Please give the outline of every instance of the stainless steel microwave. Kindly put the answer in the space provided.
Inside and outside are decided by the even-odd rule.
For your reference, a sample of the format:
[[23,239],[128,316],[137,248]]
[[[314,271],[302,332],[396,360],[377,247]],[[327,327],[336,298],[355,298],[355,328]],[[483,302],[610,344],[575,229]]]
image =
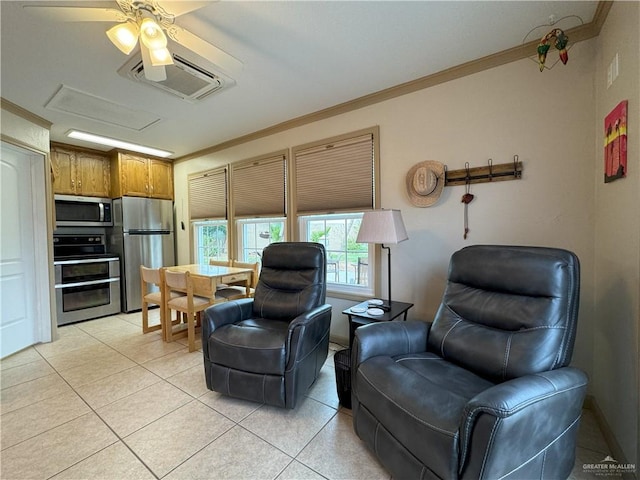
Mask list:
[[98,226],[103,227],[113,226],[112,211],[112,203],[111,199],[106,198],[75,196],[71,195],[55,195],[56,227],[63,227],[71,226],[78,227],[94,227]]

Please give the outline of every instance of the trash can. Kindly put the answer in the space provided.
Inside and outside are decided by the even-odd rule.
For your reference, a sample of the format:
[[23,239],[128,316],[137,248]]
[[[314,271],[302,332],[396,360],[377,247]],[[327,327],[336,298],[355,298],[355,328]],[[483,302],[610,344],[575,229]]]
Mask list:
[[334,360],[336,379],[337,392],[340,405],[351,410],[351,353],[350,349],[345,349],[339,351],[334,354]]

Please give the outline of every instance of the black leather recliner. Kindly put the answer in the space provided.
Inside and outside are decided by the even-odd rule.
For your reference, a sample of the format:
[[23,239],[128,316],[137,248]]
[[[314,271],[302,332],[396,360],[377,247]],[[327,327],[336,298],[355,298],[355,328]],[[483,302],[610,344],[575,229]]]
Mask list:
[[573,253],[563,250],[539,247],[471,246],[454,253],[451,259],[447,286],[433,323],[414,321],[370,324],[357,329],[352,354],[352,390],[353,422],[356,433],[375,454],[388,471],[397,479],[558,479],[568,477],[574,465],[577,432],[588,379],[582,371],[568,366],[574,345],[579,297],[579,261]]
[[202,327],[202,341],[207,388],[227,395],[280,407],[294,408],[298,400],[315,381],[328,354],[331,306],[326,303],[326,256],[324,246],[316,243],[284,242],[270,245],[263,250],[261,272],[254,296],[212,306],[206,309]]

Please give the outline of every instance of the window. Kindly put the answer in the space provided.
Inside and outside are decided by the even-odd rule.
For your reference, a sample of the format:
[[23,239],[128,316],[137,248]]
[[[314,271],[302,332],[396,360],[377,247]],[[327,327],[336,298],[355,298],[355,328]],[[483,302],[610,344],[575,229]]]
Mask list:
[[373,291],[371,279],[369,272],[369,245],[356,243],[356,239],[363,213],[346,213],[342,214],[314,215],[300,217],[301,237],[304,241],[317,242],[324,245],[327,253],[327,274],[328,290],[372,295]]
[[227,168],[222,168],[216,170],[190,175],[188,179],[189,216],[192,228],[194,252],[193,256],[196,263],[208,263],[210,259],[223,260],[228,260],[228,244],[229,246],[227,219]]
[[262,251],[269,243],[284,241],[285,235],[285,218],[262,218],[260,219],[245,219],[237,221],[238,229],[238,260],[241,262],[252,263],[261,261]]
[[301,240],[323,243],[327,252],[327,273],[328,291],[334,294],[373,295],[375,282],[375,261],[374,249],[367,244],[356,243],[363,212],[375,208],[377,187],[375,182],[378,165],[376,159],[377,129],[371,129],[313,143],[292,149],[295,203]]
[[377,278],[376,273],[377,249],[369,244],[357,244],[356,240],[363,213],[379,207],[379,192],[378,127],[373,127],[230,164],[224,167],[189,176],[189,216],[192,225],[194,261],[207,263],[211,258],[222,260],[233,259],[248,263],[261,261],[262,251],[270,243],[289,240],[318,242],[325,245],[328,259],[327,268],[328,291],[337,296],[343,294],[347,298],[373,296]]
[[207,264],[211,260],[229,260],[227,247],[228,243],[227,234],[227,220],[218,220],[216,221],[198,221],[192,222],[194,235],[195,263],[202,263]]
[[231,166],[231,201],[233,216],[236,226],[237,245],[236,258],[242,262],[252,263],[260,261],[263,249],[271,243],[285,240],[286,204],[286,164],[287,154],[283,151],[242,162]]

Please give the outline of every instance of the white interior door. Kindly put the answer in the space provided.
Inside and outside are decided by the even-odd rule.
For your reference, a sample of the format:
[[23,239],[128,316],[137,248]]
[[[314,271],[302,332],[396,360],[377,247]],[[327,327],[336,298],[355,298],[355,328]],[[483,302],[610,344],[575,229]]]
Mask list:
[[[38,279],[35,266],[42,263],[42,240],[35,237],[42,234],[42,226],[36,225],[42,215],[36,213],[37,201],[43,198],[44,184],[38,193],[33,188],[38,184],[41,176],[37,172],[44,170],[44,157],[1,141],[0,163],[0,359],[42,340],[41,335],[42,326],[51,321],[49,315],[42,311],[41,296],[42,279]],[[45,262],[45,270],[40,277],[49,278]],[[45,247],[46,252],[46,226],[44,227]],[[49,325],[48,332],[49,341],[51,333]]]

